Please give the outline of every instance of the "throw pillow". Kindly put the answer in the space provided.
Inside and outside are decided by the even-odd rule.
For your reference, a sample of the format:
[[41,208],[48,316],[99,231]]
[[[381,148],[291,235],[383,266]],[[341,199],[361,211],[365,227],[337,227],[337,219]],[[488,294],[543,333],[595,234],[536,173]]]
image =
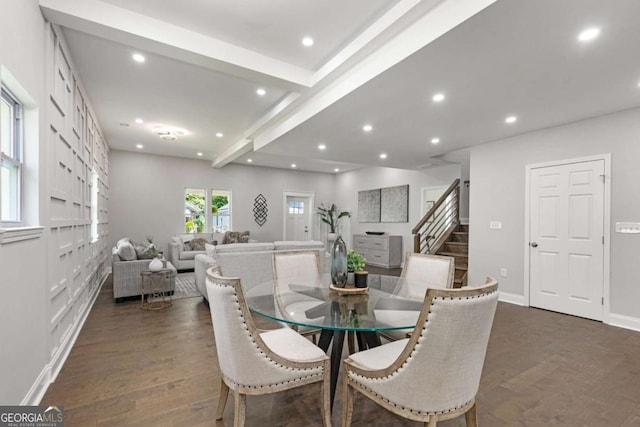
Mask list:
[[248,243],[249,241],[250,236],[250,232],[248,231],[244,231],[240,233],[239,242],[242,243]]
[[126,238],[122,238],[116,243],[116,247],[119,247],[122,243],[127,242],[131,241],[130,240],[129,238],[125,237]]
[[223,244],[238,243],[240,242],[240,238],[241,232],[226,231],[223,240]]
[[183,250],[187,251],[191,251],[192,250],[190,244],[190,242],[194,239],[194,235],[192,234],[186,234],[181,236],[181,240],[183,244]]
[[211,257],[215,257],[216,250],[217,246],[216,245],[208,244],[209,243],[205,244],[205,248],[207,255]]
[[135,244],[134,246],[136,253],[138,259],[152,259],[159,255],[155,244],[152,243],[147,246],[140,244]]
[[195,239],[191,240],[190,245],[192,251],[204,251],[205,249],[205,244],[209,243],[206,239],[202,238],[193,238]]
[[120,242],[122,243],[117,247],[117,251],[120,258],[125,261],[129,261],[136,260],[137,256],[134,246],[128,241],[124,242]]

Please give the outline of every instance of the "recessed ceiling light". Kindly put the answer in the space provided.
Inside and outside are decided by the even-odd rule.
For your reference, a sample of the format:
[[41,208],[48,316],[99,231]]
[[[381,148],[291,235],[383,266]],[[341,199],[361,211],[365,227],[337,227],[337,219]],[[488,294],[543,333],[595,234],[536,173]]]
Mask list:
[[373,128],[372,125],[368,124],[367,124],[365,125],[364,125],[362,129],[363,129],[364,132],[371,132]]
[[197,152],[197,156],[201,157],[202,155],[203,157],[203,153],[201,152]]
[[386,153],[382,153],[379,155],[380,159],[385,159],[387,158],[387,154]]
[[339,168],[335,168],[334,171],[334,172],[338,172],[341,170]]
[[297,166],[294,162],[292,165],[291,163],[291,168],[296,168]]
[[142,144],[138,144],[137,143],[136,148],[141,149],[143,148],[143,145]]
[[319,144],[318,147],[319,150],[324,150],[326,149],[326,145],[324,144]]
[[266,90],[264,89],[260,88],[256,90],[256,93],[260,96],[264,96],[266,94]]
[[444,100],[445,99],[445,95],[442,93],[438,93],[434,95],[433,94],[432,100],[435,102],[440,102]]
[[436,137],[435,137],[431,139],[431,143],[434,144],[438,144],[440,142],[440,138]]
[[253,160],[250,158],[248,158],[247,161],[248,163],[252,163]]
[[145,62],[145,58],[142,54],[136,53],[135,52],[132,56],[133,60],[139,63],[143,63]]
[[224,134],[220,132],[217,132],[216,135],[216,137],[221,138],[225,135]]
[[136,118],[135,121],[136,123],[140,124],[144,123],[143,119],[140,118]]
[[309,37],[304,37],[302,40],[302,44],[305,46],[309,47],[313,45],[314,43],[314,42],[313,38]]
[[591,41],[595,39],[599,36],[601,31],[600,28],[596,27],[592,27],[582,31],[578,36],[578,40],[582,42],[586,42]]
[[505,123],[512,124],[516,122],[517,121],[517,117],[515,116],[509,116],[505,119]]
[[637,86],[640,87],[640,81],[639,81]]

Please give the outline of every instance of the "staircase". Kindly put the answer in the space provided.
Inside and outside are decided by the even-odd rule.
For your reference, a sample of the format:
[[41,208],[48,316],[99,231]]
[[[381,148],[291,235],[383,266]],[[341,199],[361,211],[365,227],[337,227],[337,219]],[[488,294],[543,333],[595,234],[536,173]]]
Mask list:
[[414,252],[450,256],[455,258],[455,266],[454,287],[458,288],[467,285],[468,253],[468,225],[460,223],[459,217],[460,195],[460,180],[455,180],[434,205],[411,231],[414,236]]
[[454,288],[459,288],[467,285],[468,255],[468,225],[464,225],[460,224],[444,243],[441,250],[435,254],[453,257],[455,258]]

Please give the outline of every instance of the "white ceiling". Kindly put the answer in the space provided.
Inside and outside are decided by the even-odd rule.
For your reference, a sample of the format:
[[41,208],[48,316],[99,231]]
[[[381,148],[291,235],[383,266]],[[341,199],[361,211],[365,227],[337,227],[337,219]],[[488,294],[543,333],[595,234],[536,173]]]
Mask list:
[[[334,173],[372,164],[411,169],[438,162],[434,157],[450,151],[546,127],[640,106],[640,57],[636,51],[640,36],[640,3],[636,0],[542,0],[538,1],[480,0],[426,0],[274,1],[244,0],[240,2],[192,0],[179,2],[144,0],[39,0],[46,16],[63,27],[72,54],[111,149],[137,151],[136,144],[144,144],[143,152],[193,158],[200,152],[218,168],[232,161],[288,169],[293,162],[300,169]],[[158,123],[187,129],[190,134],[172,142],[163,141],[149,130]],[[589,44],[577,42],[577,33],[590,26],[601,27],[601,36]],[[132,52],[143,52],[147,61],[141,65],[130,60]],[[430,97],[439,91],[446,95],[444,102],[434,103]],[[303,35],[316,39],[312,48],[301,45]],[[505,125],[504,118],[511,113],[519,117],[515,124]],[[361,131],[366,122],[374,126],[371,133]],[[256,96],[256,88],[265,88],[266,96]],[[429,141],[436,136],[442,140],[435,146]],[[142,125],[134,123],[137,117],[145,119]],[[322,143],[328,147],[322,152],[316,147]],[[388,157],[384,161],[378,157],[383,151]]]

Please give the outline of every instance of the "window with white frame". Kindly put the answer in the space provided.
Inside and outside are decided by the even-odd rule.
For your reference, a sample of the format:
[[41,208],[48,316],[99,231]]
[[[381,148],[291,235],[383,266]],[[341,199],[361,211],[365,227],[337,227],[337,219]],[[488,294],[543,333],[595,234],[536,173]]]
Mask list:
[[22,219],[22,141],[23,137],[22,114],[22,103],[3,85],[1,89],[0,112],[0,163],[0,222],[4,224],[21,223]]
[[210,193],[211,217],[210,221],[211,227],[211,231],[215,233],[219,233],[231,230],[231,191],[225,190],[219,190],[213,189]]

